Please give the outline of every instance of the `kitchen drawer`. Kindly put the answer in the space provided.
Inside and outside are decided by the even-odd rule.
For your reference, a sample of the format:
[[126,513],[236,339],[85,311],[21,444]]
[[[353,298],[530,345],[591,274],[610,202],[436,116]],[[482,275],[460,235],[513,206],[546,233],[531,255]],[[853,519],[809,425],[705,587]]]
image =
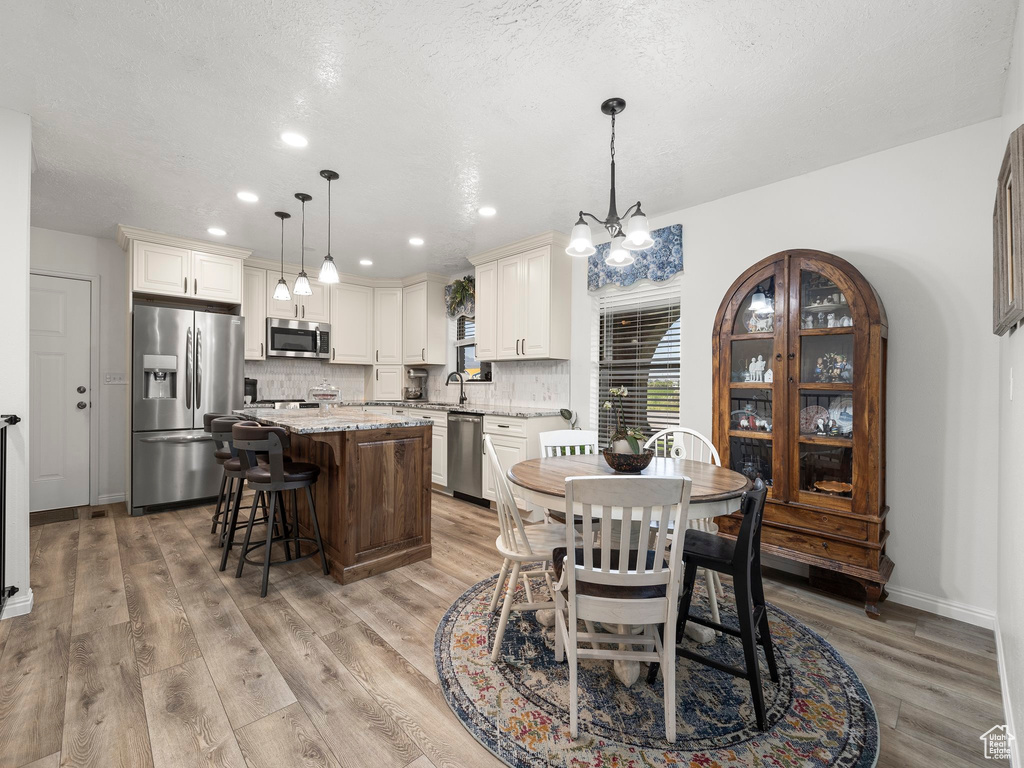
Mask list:
[[785,506],[777,506],[770,503],[766,504],[765,521],[803,528],[853,539],[867,540],[867,523],[862,520],[835,515],[817,510],[801,509]]
[[510,435],[522,437],[526,437],[526,424],[524,419],[511,418],[485,415],[483,422],[483,429],[484,433],[504,435]]
[[437,428],[447,427],[447,412],[426,410],[418,408],[414,408],[395,406],[392,413],[396,416],[413,417],[417,418],[430,419]]
[[371,413],[379,415],[393,415],[391,407],[381,406],[362,406],[362,411],[365,413]]

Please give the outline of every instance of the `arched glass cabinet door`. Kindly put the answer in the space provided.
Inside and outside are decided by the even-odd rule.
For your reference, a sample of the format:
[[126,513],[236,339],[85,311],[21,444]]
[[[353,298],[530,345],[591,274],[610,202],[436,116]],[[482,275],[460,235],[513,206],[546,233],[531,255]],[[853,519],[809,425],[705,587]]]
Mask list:
[[796,385],[791,388],[791,411],[795,417],[791,425],[794,431],[789,475],[792,500],[835,509],[850,509],[856,481],[854,458],[855,425],[861,413],[857,384],[858,356],[857,332],[867,321],[860,308],[862,304],[856,288],[834,265],[807,258],[793,259],[790,266],[790,301],[797,310],[791,316],[790,351],[796,359],[790,374]]
[[784,407],[783,388],[775,383],[784,372],[785,292],[782,270],[780,264],[771,264],[748,278],[731,297],[731,310],[722,329],[721,378],[729,402],[722,415],[721,434],[727,435],[725,450],[720,449],[726,466],[751,478],[763,480],[769,488],[769,496],[776,499],[780,490],[776,482],[780,471],[778,450],[773,431],[785,423],[780,417]]

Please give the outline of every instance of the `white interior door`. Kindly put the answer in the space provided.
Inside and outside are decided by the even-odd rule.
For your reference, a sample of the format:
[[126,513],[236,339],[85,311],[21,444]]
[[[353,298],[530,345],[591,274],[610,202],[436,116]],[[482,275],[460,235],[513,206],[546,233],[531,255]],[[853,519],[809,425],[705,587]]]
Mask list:
[[35,511],[89,505],[91,380],[90,371],[91,287],[88,281],[32,275],[30,302],[30,510]]

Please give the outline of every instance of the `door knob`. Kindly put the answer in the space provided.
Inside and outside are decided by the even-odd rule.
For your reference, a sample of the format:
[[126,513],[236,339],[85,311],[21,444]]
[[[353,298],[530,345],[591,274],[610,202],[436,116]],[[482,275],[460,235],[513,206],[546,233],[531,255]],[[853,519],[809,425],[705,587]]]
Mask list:
[[86,391],[86,387],[84,386],[78,386],[76,391],[80,394],[84,394]]
[[85,409],[87,407],[87,403],[83,401],[79,401],[77,404],[77,408],[81,410],[81,409]]

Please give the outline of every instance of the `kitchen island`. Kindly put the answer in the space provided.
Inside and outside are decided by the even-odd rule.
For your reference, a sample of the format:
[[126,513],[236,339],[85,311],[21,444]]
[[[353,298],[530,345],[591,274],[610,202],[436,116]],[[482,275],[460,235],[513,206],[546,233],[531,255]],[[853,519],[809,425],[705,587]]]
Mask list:
[[[286,450],[292,460],[313,463],[321,468],[319,479],[312,488],[321,534],[334,579],[345,584],[430,557],[431,473],[431,420],[412,417],[395,417],[363,412],[355,407],[324,406],[319,409],[286,409],[246,408],[235,413],[264,425],[283,426],[289,433],[290,447]],[[313,535],[304,493],[298,496],[298,516],[301,535]]]

